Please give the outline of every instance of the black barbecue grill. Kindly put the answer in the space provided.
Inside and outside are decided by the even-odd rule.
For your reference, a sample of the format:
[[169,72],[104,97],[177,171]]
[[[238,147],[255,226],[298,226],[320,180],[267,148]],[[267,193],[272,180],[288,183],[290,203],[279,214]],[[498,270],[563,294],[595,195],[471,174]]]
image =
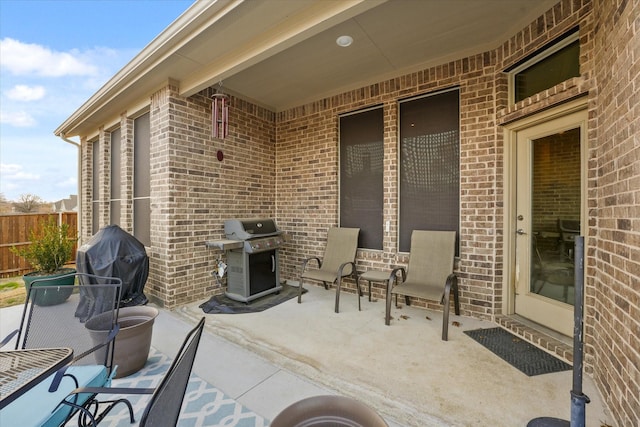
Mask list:
[[278,251],[285,241],[283,233],[277,226],[273,219],[232,219],[224,221],[224,230],[227,240],[206,242],[207,247],[215,247],[226,251],[227,259],[227,287],[226,296],[236,301],[247,302],[272,293],[279,292],[282,288],[279,275],[279,256]]

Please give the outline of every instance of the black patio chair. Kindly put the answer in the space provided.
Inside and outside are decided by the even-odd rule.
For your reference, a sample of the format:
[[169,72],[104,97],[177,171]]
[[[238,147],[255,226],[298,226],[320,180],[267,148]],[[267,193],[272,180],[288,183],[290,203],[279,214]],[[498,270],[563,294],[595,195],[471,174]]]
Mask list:
[[[114,339],[119,329],[117,322],[122,283],[119,278],[98,276],[82,273],[71,273],[77,280],[77,285],[69,286],[47,285],[47,279],[34,280],[29,288],[19,329],[9,336],[17,336],[14,349],[56,348],[61,347],[72,348],[74,357],[70,363],[43,381],[3,409],[3,419],[19,425],[61,425],[73,415],[77,406],[81,406],[92,398],[89,394],[74,395],[72,405],[59,405],[73,389],[83,386],[108,386],[114,373],[113,363]],[[97,331],[87,327],[91,320],[99,315],[102,321]],[[38,405],[33,404],[37,399]]]
[[[74,390],[72,394],[90,393],[96,397],[91,404],[79,408],[79,424],[85,426],[97,426],[119,402],[127,405],[131,424],[135,422],[132,405],[125,399],[119,399],[103,402],[98,402],[97,397],[101,394],[125,395],[140,394],[153,394],[144,411],[139,426],[166,427],[175,427],[177,423],[199,343],[204,328],[205,318],[203,317],[195,328],[190,331],[167,372],[156,388],[137,388],[85,387]],[[103,410],[97,411],[101,403],[108,404]]]

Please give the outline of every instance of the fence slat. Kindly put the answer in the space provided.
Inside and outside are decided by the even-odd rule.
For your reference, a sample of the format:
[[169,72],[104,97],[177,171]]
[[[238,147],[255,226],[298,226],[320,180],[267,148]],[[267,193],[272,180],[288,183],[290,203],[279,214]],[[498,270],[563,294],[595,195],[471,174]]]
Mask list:
[[[9,249],[14,246],[22,246],[30,244],[29,238],[31,230],[38,228],[49,220],[53,216],[58,224],[65,223],[69,225],[69,229],[75,232],[77,231],[77,213],[73,212],[66,212],[61,214],[56,213],[36,214],[22,214],[0,215],[0,278],[20,276],[33,270],[33,268],[23,259],[13,254]],[[75,262],[76,245],[73,250],[73,259],[68,261]]]

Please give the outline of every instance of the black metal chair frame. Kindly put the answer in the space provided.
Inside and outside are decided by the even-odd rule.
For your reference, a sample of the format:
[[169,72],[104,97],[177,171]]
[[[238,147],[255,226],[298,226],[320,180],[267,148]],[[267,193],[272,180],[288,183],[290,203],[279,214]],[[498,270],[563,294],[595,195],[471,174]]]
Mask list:
[[[124,398],[99,402],[95,397],[101,394],[131,395],[152,394],[151,399],[147,405],[141,419],[139,426],[142,427],[147,425],[155,427],[170,426],[176,426],[181,408],[177,403],[183,401],[199,343],[202,335],[205,323],[204,316],[194,329],[190,331],[186,337],[170,367],[157,387],[152,388],[85,387],[74,390],[71,394],[90,393],[95,396],[88,405],[76,406],[80,412],[78,422],[79,426],[97,426],[118,403],[123,403],[127,406],[131,423],[135,422],[132,405]],[[99,409],[100,405],[108,405],[103,409]],[[170,394],[174,389],[176,393]]]
[[[15,349],[39,348],[52,346],[71,347],[74,351],[74,357],[68,364],[57,371],[49,388],[50,393],[57,391],[63,378],[68,378],[72,380],[76,388],[80,386],[78,380],[68,369],[74,365],[91,364],[97,364],[85,358],[107,347],[104,351],[104,360],[100,361],[102,354],[97,355],[95,361],[106,368],[107,378],[110,378],[113,370],[114,340],[119,330],[118,320],[119,302],[122,290],[122,279],[115,277],[108,277],[76,272],[56,277],[61,278],[74,277],[78,279],[77,289],[79,293],[78,304],[74,313],[69,313],[69,317],[78,318],[78,324],[84,324],[90,317],[110,311],[114,311],[105,331],[106,337],[102,342],[96,344],[89,339],[89,332],[83,337],[62,332],[59,338],[54,330],[58,326],[54,318],[47,318],[47,325],[52,325],[44,334],[40,331],[31,330],[39,327],[43,323],[34,323],[36,313],[41,313],[47,310],[59,310],[61,305],[39,306],[39,296],[45,295],[49,292],[59,291],[60,286],[43,284],[50,283],[50,278],[37,279],[32,281],[25,301],[19,330],[14,331],[0,343],[0,347],[8,342],[17,335]],[[68,415],[65,422],[73,417],[79,406],[76,395],[73,402],[60,402],[74,408]],[[105,289],[114,289],[107,294],[107,299],[99,292]],[[78,338],[84,338],[84,342],[74,341]],[[69,330],[83,330],[83,328],[75,329],[72,326]],[[85,403],[93,399],[91,395]],[[66,324],[60,327],[71,326]]]

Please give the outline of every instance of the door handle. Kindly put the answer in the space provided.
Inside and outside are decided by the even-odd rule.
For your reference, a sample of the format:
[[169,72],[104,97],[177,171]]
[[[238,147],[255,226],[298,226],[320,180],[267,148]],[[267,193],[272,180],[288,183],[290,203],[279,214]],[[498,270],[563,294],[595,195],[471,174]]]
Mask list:
[[526,235],[527,233],[522,229],[517,229],[516,232],[519,235]]

